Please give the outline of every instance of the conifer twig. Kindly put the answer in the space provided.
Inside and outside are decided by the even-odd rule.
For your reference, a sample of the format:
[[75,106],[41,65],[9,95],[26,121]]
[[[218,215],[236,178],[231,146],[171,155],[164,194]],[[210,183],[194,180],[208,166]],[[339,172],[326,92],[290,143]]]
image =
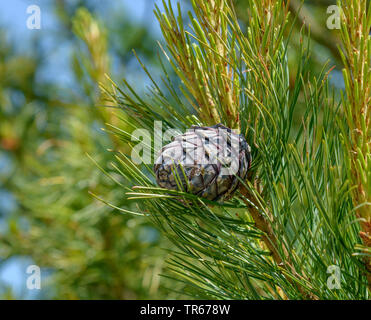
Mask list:
[[346,122],[349,132],[343,129],[344,143],[348,160],[348,172],[349,178],[355,187],[352,191],[353,204],[356,209],[356,214],[359,219],[361,228],[360,237],[362,240],[365,248],[361,250],[365,257],[366,275],[369,285],[369,290],[371,293],[371,257],[369,253],[371,246],[371,136],[371,113],[370,109],[371,95],[371,70],[370,66],[371,54],[371,38],[369,34],[371,26],[371,15],[370,4],[365,0],[347,0],[338,3],[342,7],[341,23],[341,27],[343,46],[341,53],[344,65],[343,73],[346,93],[346,97],[342,97],[342,101],[345,113]]
[[[288,271],[296,275],[298,275],[293,265],[291,264],[289,255],[287,249],[285,245],[282,246],[284,252],[285,258],[285,262],[281,257],[277,249],[278,245],[278,241],[272,227],[271,223],[260,213],[256,204],[253,200],[253,195],[249,192],[245,186],[240,186],[240,192],[246,198],[241,198],[246,205],[249,210],[249,212],[255,223],[255,225],[259,230],[263,232],[261,238],[271,253],[274,260],[278,266],[282,266],[284,268]],[[296,285],[301,294],[307,299],[314,300],[318,300],[318,297],[312,293],[307,293],[300,285],[296,283],[290,278],[285,276],[288,281],[293,285]]]

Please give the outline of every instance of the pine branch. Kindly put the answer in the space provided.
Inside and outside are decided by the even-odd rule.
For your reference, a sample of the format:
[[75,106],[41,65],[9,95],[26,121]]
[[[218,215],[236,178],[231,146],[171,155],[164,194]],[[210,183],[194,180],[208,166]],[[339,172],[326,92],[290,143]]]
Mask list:
[[[357,256],[352,255],[358,235],[345,167],[346,159],[342,148],[337,118],[338,106],[329,86],[326,65],[316,77],[310,76],[309,57],[309,43],[299,42],[296,78],[291,88],[288,49],[289,39],[285,38],[288,22],[288,7],[283,0],[248,1],[249,24],[243,32],[231,3],[224,0],[218,17],[212,12],[215,4],[222,5],[220,1],[209,4],[194,0],[194,12],[203,12],[203,15],[191,15],[191,28],[185,32],[179,6],[176,17],[169,4],[164,3],[165,14],[156,11],[166,42],[163,52],[181,83],[181,97],[177,88],[179,82],[173,81],[165,67],[162,86],[154,81],[148,95],[143,99],[125,80],[123,90],[115,85],[115,92],[109,96],[125,113],[131,128],[153,129],[153,119],[164,122],[164,128],[187,129],[190,124],[207,125],[214,124],[213,111],[224,124],[236,123],[236,118],[228,114],[227,87],[233,78],[233,96],[241,132],[251,146],[253,161],[249,173],[248,181],[260,180],[260,188],[248,187],[243,199],[236,197],[225,203],[218,203],[184,191],[169,190],[156,187],[153,172],[148,165],[136,166],[128,155],[121,154],[117,171],[124,180],[138,185],[126,194],[128,200],[136,201],[140,212],[149,216],[178,249],[171,261],[171,269],[202,296],[223,299],[278,299],[339,299],[368,298],[367,287]],[[327,268],[330,264],[341,268],[341,290],[334,290],[327,286]],[[130,133],[112,125],[112,129],[126,143],[132,144]],[[302,115],[302,125],[294,127],[293,118]],[[262,247],[262,239],[268,249]]]
[[174,70],[179,77],[189,93],[188,99],[204,123],[210,125],[218,123],[223,119],[226,125],[233,128],[239,125],[238,113],[239,99],[238,76],[231,66],[236,57],[227,50],[228,42],[228,31],[226,17],[223,13],[226,9],[226,0],[218,0],[206,2],[192,1],[195,18],[190,12],[189,17],[193,28],[189,31],[183,26],[180,6],[178,2],[178,15],[174,14],[170,1],[167,5],[163,0],[163,4],[166,9],[166,15],[161,13],[158,7],[155,12],[167,44],[170,55],[166,55]]
[[[293,274],[298,275],[290,260],[290,258],[286,247],[283,243],[282,250],[283,248],[284,259],[282,259],[281,255],[277,249],[279,247],[277,239],[271,223],[268,219],[264,217],[260,211],[264,209],[262,208],[259,209],[259,205],[254,201],[254,197],[252,193],[248,191],[247,187],[242,186],[240,189],[241,194],[246,198],[241,198],[246,205],[249,210],[249,212],[254,220],[256,227],[263,232],[262,239],[272,255],[273,260],[275,261],[277,265],[284,268],[289,272]],[[319,298],[316,295],[306,292],[305,289],[300,286],[300,284],[296,284],[298,289],[305,299],[316,300]],[[290,277],[286,277],[291,284],[295,285],[294,281]]]
[[366,0],[347,0],[337,4],[342,7],[341,24],[341,30],[343,45],[342,55],[343,61],[345,67],[343,71],[346,91],[346,97],[342,96],[342,101],[347,124],[349,131],[343,129],[344,143],[348,158],[348,170],[349,178],[355,187],[352,191],[353,202],[357,215],[360,220],[361,230],[360,235],[365,247],[362,251],[365,255],[366,269],[370,293],[371,291],[371,257],[368,252],[371,244],[371,111],[370,107],[371,99],[371,69],[370,65],[371,57],[371,38],[369,34],[371,27],[371,4]]

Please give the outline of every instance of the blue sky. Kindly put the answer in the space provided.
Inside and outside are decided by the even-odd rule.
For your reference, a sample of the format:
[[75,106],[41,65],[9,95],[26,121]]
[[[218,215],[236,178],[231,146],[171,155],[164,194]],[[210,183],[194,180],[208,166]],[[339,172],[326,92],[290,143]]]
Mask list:
[[[67,57],[71,54],[71,49],[66,42],[56,46],[54,34],[58,32],[59,25],[52,8],[52,1],[47,1],[35,0],[31,1],[27,0],[13,0],[8,2],[0,11],[0,27],[5,28],[8,33],[8,37],[15,44],[18,51],[24,52],[30,49],[33,40],[36,36],[40,36],[42,41],[37,44],[42,47],[47,56],[48,60],[43,73],[41,76],[44,80],[53,77],[53,80],[57,79],[64,84],[68,85],[71,79],[69,73],[70,65],[70,61]],[[111,15],[117,12],[124,11],[129,19],[145,24],[152,33],[160,39],[160,29],[152,12],[156,3],[162,8],[161,1],[145,0],[118,0],[110,2],[104,2],[96,0],[89,1],[97,8],[97,14],[105,20]],[[29,15],[26,11],[28,6],[34,3],[40,7],[41,15],[41,30],[31,30],[26,27],[26,22]],[[51,67],[53,67],[54,73],[49,72]]]

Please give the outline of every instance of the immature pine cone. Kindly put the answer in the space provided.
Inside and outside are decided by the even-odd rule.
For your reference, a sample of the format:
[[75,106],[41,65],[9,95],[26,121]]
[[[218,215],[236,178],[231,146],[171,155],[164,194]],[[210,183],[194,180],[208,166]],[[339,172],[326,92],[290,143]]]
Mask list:
[[172,190],[179,190],[178,183],[182,190],[210,200],[226,200],[230,198],[238,187],[239,181],[236,176],[240,177],[242,180],[246,179],[247,172],[251,164],[251,150],[244,137],[233,132],[228,128],[221,124],[210,127],[204,127],[192,126],[190,130],[185,133],[174,138],[172,142],[162,148],[156,161],[154,167],[157,182],[160,187]]

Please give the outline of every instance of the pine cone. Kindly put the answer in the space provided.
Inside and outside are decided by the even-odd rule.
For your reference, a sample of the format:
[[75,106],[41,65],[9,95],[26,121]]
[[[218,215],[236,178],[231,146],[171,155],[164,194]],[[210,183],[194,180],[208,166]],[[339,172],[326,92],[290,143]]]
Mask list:
[[203,127],[193,126],[185,134],[175,137],[172,142],[162,148],[156,161],[154,167],[157,182],[160,187],[172,190],[182,190],[210,200],[225,200],[230,199],[238,187],[239,183],[237,176],[244,180],[251,164],[251,150],[244,137],[233,132],[228,128],[221,124],[210,127]]

